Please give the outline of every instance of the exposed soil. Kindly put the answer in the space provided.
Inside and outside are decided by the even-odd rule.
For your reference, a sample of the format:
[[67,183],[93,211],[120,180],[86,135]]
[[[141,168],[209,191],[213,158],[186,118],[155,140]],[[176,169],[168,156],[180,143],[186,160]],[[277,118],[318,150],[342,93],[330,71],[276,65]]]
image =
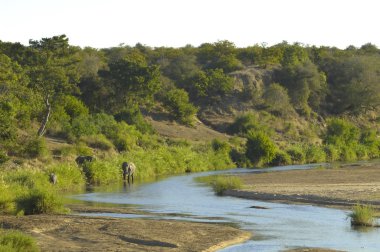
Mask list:
[[274,201],[308,203],[326,206],[331,206],[348,207],[358,203],[371,204],[380,209],[380,165],[355,166],[346,166],[335,168],[319,168],[311,170],[303,170],[283,171],[255,174],[252,173],[240,175],[245,185],[242,190],[231,190],[226,192],[227,195],[235,196],[253,199]]
[[[250,238],[250,233],[242,231],[227,225],[160,220],[134,219],[125,219],[102,217],[87,217],[76,215],[34,215],[21,217],[9,216],[0,216],[0,227],[7,229],[17,229],[29,234],[36,238],[38,244],[42,251],[213,251],[231,245],[242,242]],[[102,209],[79,207],[83,212],[93,212],[102,211],[113,212],[112,208],[102,208]],[[129,212],[128,210],[113,210],[119,213]]]

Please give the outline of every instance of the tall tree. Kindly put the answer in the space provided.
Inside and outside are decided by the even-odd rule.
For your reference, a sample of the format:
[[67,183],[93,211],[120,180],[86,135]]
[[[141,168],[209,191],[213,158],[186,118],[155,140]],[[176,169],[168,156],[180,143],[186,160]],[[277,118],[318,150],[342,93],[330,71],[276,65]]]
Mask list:
[[32,64],[29,70],[29,75],[31,80],[30,84],[31,88],[38,92],[44,100],[45,108],[45,112],[40,127],[38,131],[38,135],[41,136],[45,133],[47,124],[49,120],[54,103],[61,94],[71,94],[79,91],[77,85],[80,76],[78,69],[79,58],[77,53],[78,49],[69,45],[68,39],[65,35],[61,35],[50,38],[44,38],[40,41],[30,40],[29,42],[32,55]]

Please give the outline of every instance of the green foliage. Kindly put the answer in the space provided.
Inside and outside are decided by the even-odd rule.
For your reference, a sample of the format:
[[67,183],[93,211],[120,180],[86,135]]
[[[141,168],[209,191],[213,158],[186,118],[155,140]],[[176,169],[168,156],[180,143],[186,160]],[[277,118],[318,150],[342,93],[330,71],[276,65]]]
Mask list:
[[306,162],[309,163],[318,163],[325,162],[326,160],[326,154],[321,146],[319,146],[311,145],[307,147],[306,152]]
[[282,166],[291,164],[292,162],[291,156],[286,152],[282,151],[277,151],[275,154],[274,158],[271,160],[270,165],[273,166]]
[[21,232],[14,230],[7,231],[3,230],[0,230],[0,251],[13,252],[21,252],[25,251],[30,252],[36,252],[40,251],[34,239],[28,235],[24,234]]
[[356,115],[370,111],[375,111],[380,105],[380,88],[378,84],[380,79],[380,75],[378,71],[380,64],[380,58],[378,54],[371,56],[359,56],[337,59],[328,65],[330,89],[331,93],[329,97],[330,105],[331,103],[330,111],[336,114],[341,114],[347,112]]
[[25,143],[23,147],[22,154],[27,157],[30,158],[36,158],[45,156],[47,153],[48,152],[45,139],[41,137],[32,137],[27,139],[26,139]]
[[231,42],[225,40],[223,41],[219,41],[215,43],[211,44],[207,43],[201,45],[199,49],[198,55],[198,61],[207,69],[214,69],[218,68],[223,69],[223,71],[227,73],[236,70],[240,69],[242,66],[240,61],[236,57],[237,52],[234,44]]
[[223,195],[223,193],[227,190],[239,189],[242,188],[243,183],[240,178],[233,176],[218,175],[214,176],[201,177],[197,178],[197,182],[205,183],[212,186],[214,190],[217,195]]
[[190,95],[196,98],[202,98],[207,97],[207,99],[203,99],[208,103],[212,103],[219,100],[231,92],[234,84],[233,78],[225,74],[222,69],[212,69],[208,70],[199,72],[188,80],[189,84],[188,88]]
[[48,178],[51,173],[52,173],[56,174],[58,181],[56,185],[53,186],[59,191],[68,192],[72,192],[79,191],[83,189],[85,184],[85,180],[84,176],[81,171],[76,164],[75,164],[71,162],[69,163],[60,163],[52,166],[48,168],[45,177]]
[[170,114],[177,120],[182,123],[186,125],[193,125],[194,123],[195,116],[197,112],[197,108],[190,103],[189,100],[188,94],[185,90],[181,89],[172,89],[166,93],[164,99],[164,103],[165,107],[169,110]]
[[227,131],[231,134],[236,134],[244,136],[245,135],[250,131],[266,131],[266,127],[260,124],[258,117],[255,114],[251,113],[248,113],[237,116],[234,122],[229,126]]
[[278,113],[281,115],[285,115],[292,112],[292,108],[288,94],[287,89],[277,83],[272,83],[266,90],[263,95],[263,96],[266,106],[268,106],[271,111]]
[[358,204],[353,207],[352,213],[348,214],[351,219],[351,225],[356,226],[373,226],[373,225],[375,218],[375,211],[373,207],[369,205],[362,205]]
[[326,161],[332,162],[340,160],[341,156],[341,150],[337,146],[329,144],[324,147],[324,151],[326,154]]
[[108,151],[114,148],[114,147],[111,141],[106,138],[103,134],[99,134],[95,135],[87,136],[82,136],[79,141],[82,141],[86,143],[89,147],[105,151]]
[[140,132],[145,133],[153,133],[154,131],[153,127],[145,120],[138,106],[130,104],[131,105],[121,111],[117,114],[115,115],[115,119],[118,121],[124,121],[131,125],[134,125]]
[[27,215],[36,214],[40,214],[59,213],[67,211],[63,205],[62,199],[54,192],[47,190],[49,189],[35,188],[16,198],[17,212],[23,211],[22,212]]
[[9,160],[9,158],[7,154],[7,152],[3,151],[5,150],[0,149],[0,165],[4,163]]
[[333,118],[328,121],[327,130],[324,139],[325,144],[330,144],[340,146],[350,146],[355,145],[358,141],[360,137],[360,132],[358,128],[351,123],[343,119]]
[[306,155],[303,147],[301,146],[293,146],[289,148],[286,151],[290,157],[292,161],[292,163],[298,164],[302,164],[305,163],[306,157]]
[[255,165],[261,165],[270,163],[274,158],[275,156],[277,151],[277,147],[273,141],[272,141],[268,135],[263,132],[258,132],[250,131],[247,136],[246,151],[246,155],[248,159],[252,161]]

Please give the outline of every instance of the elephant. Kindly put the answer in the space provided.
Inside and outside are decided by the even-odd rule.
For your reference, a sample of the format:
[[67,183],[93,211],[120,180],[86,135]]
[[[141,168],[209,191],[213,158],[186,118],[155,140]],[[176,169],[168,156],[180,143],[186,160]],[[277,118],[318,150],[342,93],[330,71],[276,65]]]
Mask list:
[[81,166],[86,162],[91,162],[95,160],[95,158],[91,156],[78,156],[75,160],[78,165]]
[[123,180],[126,180],[127,175],[128,177],[128,183],[130,183],[130,177],[132,180],[132,184],[134,180],[134,174],[136,170],[136,167],[134,163],[130,162],[131,163],[125,162],[122,163],[123,176]]
[[58,176],[54,173],[51,173],[49,176],[49,181],[54,185],[58,182],[57,177]]

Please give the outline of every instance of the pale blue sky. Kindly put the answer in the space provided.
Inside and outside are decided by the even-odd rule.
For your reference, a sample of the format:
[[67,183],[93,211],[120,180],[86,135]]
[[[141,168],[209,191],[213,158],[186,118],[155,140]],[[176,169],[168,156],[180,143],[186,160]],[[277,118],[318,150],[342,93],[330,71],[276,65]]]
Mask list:
[[244,47],[265,41],[269,46],[286,40],[291,43],[300,42],[305,44],[335,46],[342,48],[353,45],[358,47],[368,42],[380,46],[380,35],[379,31],[380,19],[378,0],[224,0],[0,0],[0,40],[28,44],[29,39],[38,40],[42,38],[66,33],[72,45],[87,46],[102,48],[117,46],[121,43],[134,46],[137,42],[153,47],[164,46],[180,47],[189,44],[197,46],[205,42],[213,42],[226,39],[233,42],[240,47]]

